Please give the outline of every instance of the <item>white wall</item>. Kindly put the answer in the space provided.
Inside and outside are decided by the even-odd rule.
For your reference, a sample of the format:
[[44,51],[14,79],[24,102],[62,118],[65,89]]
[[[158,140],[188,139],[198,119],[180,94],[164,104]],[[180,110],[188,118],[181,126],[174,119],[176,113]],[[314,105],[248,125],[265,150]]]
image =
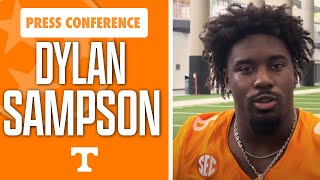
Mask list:
[[[189,72],[189,63],[188,44],[188,37],[189,33],[175,32],[174,30],[173,35],[173,60],[172,64],[173,70],[173,89],[184,89],[185,87],[185,76],[188,76]],[[176,70],[176,64],[180,64],[180,70]]]

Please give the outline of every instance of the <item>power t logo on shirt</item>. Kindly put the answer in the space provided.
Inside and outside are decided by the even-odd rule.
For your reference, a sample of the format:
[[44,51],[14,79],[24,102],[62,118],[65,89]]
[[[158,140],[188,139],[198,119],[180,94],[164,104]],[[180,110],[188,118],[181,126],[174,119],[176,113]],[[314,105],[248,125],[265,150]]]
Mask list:
[[201,131],[207,127],[210,122],[216,120],[219,116],[219,114],[216,115],[212,117],[211,118],[212,114],[208,113],[209,114],[204,114],[197,117],[194,122],[193,125],[193,130],[196,131]]

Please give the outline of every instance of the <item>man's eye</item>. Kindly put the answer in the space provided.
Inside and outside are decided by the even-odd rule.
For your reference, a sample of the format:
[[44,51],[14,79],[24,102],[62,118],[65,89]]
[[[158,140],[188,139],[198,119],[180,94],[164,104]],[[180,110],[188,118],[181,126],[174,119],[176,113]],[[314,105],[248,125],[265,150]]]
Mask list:
[[252,71],[254,69],[250,67],[241,67],[240,70],[242,72],[247,73]]
[[272,69],[277,70],[279,70],[283,68],[285,66],[282,64],[273,64],[272,67]]

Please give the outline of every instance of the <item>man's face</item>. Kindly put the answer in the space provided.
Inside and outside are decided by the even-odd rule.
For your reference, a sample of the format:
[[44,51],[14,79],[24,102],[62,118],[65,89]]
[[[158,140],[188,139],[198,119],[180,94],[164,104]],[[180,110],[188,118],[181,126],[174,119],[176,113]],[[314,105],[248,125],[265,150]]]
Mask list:
[[259,34],[255,35],[251,35],[241,40],[234,45],[231,50],[228,59],[226,82],[232,93],[235,103],[236,110],[243,113],[243,117],[247,118],[254,131],[261,134],[269,134],[273,132],[288,112],[293,105],[293,91],[294,87],[297,82],[297,76],[296,76],[290,55],[284,43],[276,37],[270,35]]

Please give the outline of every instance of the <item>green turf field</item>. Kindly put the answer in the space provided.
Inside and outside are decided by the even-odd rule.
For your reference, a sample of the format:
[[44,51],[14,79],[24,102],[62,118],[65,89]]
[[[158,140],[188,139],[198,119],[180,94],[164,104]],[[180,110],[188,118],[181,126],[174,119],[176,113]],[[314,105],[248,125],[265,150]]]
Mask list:
[[[173,137],[174,139],[181,126],[184,121],[189,117],[200,113],[209,112],[220,112],[229,109],[233,108],[233,103],[222,103],[218,104],[209,104],[199,105],[184,107],[179,107],[173,108]],[[313,113],[319,116],[320,118],[320,93],[316,93],[314,94],[297,95],[294,97],[294,101],[295,107],[301,108],[305,110]],[[211,98],[213,98],[217,96],[214,96],[214,97],[206,95],[207,96]],[[183,100],[190,100],[190,98],[187,98]]]

